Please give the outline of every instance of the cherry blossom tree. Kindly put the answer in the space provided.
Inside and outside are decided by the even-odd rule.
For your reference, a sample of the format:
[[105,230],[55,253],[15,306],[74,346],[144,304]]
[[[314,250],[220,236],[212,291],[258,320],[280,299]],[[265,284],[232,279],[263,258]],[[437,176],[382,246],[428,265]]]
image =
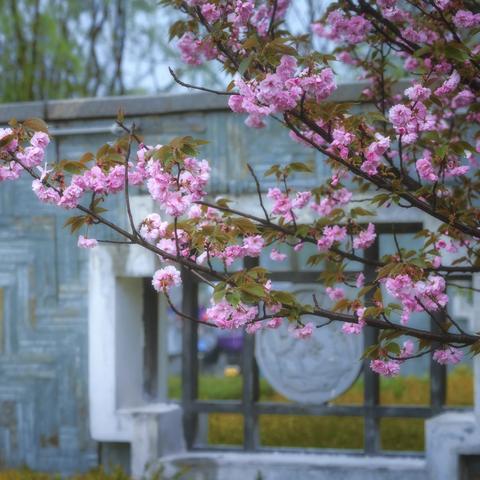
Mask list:
[[[106,225],[118,234],[118,242],[138,245],[156,254],[165,265],[153,275],[153,285],[184,320],[205,323],[219,329],[245,329],[250,333],[288,323],[291,334],[301,341],[331,322],[342,322],[344,335],[358,335],[366,325],[381,330],[378,343],[366,351],[374,371],[386,376],[397,375],[403,361],[433,352],[433,358],[441,364],[457,364],[466,353],[480,352],[480,335],[467,331],[449,314],[447,289],[455,275],[480,272],[479,156],[480,152],[480,4],[469,0],[341,0],[330,5],[324,15],[309,26],[310,34],[293,35],[284,25],[289,0],[163,0],[164,7],[176,9],[184,16],[170,27],[184,61],[193,65],[216,61],[233,80],[221,91],[186,83],[171,70],[172,77],[183,86],[227,96],[230,110],[246,117],[246,126],[260,130],[270,121],[280,122],[293,141],[320,152],[332,171],[325,183],[303,192],[290,187],[292,174],[309,175],[312,166],[299,162],[272,166],[265,174],[274,176],[279,185],[265,192],[254,168],[248,166],[257,190],[260,215],[232,208],[228,199],[213,199],[208,195],[209,163],[198,158],[203,141],[187,137],[177,138],[165,145],[145,145],[133,126],[127,127],[120,111],[117,121],[126,135],[77,160],[42,166],[49,138],[45,124],[36,118],[0,131],[0,180],[15,180],[25,174],[33,177],[32,189],[40,201],[80,212],[67,221],[73,232],[82,229],[77,245],[94,249],[102,239],[95,239],[95,225]],[[310,243],[318,250],[308,258],[308,265],[327,267],[319,280],[329,301],[302,303],[290,292],[274,289],[268,270],[261,266],[237,269],[238,260],[259,257],[264,248],[272,247],[270,258],[280,263],[286,259],[285,250],[298,251]],[[417,251],[401,247],[395,237],[395,248],[377,260],[365,254],[377,240],[374,214],[396,208],[418,210],[437,226],[418,232],[423,244]],[[178,310],[170,298],[170,290],[182,283],[178,265],[212,287],[212,300],[204,319],[192,318]],[[331,100],[338,85],[337,71],[349,72],[368,83],[359,100],[375,107],[358,111],[355,105]],[[162,213],[150,215],[139,224],[134,224],[128,189],[144,185]],[[123,194],[129,223],[128,230],[111,220],[103,204],[108,195]],[[439,328],[432,332],[427,324],[418,329],[410,325],[411,314],[425,312]],[[318,39],[328,39],[329,51],[315,49]],[[354,299],[346,295],[345,286],[356,287]],[[368,275],[350,273],[366,268]],[[351,189],[363,199],[359,204]]]

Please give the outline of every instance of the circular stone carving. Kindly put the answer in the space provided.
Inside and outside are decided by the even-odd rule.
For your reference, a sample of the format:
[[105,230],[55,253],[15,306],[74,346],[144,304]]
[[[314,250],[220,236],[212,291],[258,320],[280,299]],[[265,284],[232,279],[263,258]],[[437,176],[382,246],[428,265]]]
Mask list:
[[[281,327],[275,330],[271,329],[263,329],[256,333],[255,355],[261,372],[271,385],[282,395],[291,400],[303,403],[324,403],[335,398],[348,389],[358,377],[362,367],[361,357],[363,352],[363,335],[346,335],[341,332],[342,322],[334,322],[324,327],[317,329],[309,339],[295,339],[288,331],[288,323],[284,322]],[[297,299],[302,303],[310,303],[312,298],[313,290],[306,291],[296,292]],[[303,323],[311,321],[315,324],[325,321],[317,317],[304,316]]]

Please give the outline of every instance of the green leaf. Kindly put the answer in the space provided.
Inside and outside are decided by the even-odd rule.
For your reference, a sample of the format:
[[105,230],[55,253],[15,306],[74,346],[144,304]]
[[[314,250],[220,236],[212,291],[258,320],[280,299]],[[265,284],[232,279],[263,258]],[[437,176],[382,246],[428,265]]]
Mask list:
[[274,302],[282,303],[283,304],[289,306],[293,305],[297,302],[296,301],[295,297],[291,294],[287,292],[283,291],[272,291],[271,293],[271,297]]
[[13,134],[10,134],[0,139],[0,148],[1,148],[9,144],[15,137]]
[[253,59],[253,55],[249,55],[248,57],[244,58],[240,64],[238,69],[238,73],[241,75],[243,75],[249,67]]
[[399,355],[401,351],[400,346],[396,343],[389,343],[386,347],[386,349],[387,351],[396,355]]
[[273,165],[269,168],[268,168],[264,174],[264,176],[269,176],[273,174],[276,174],[279,170],[279,165]]
[[376,213],[365,209],[361,207],[356,207],[352,209],[351,210],[350,212],[352,216],[374,216],[375,214]]
[[450,44],[445,47],[444,46],[443,52],[447,58],[459,61],[460,62],[464,62],[469,59],[469,54],[465,51],[452,45],[453,44]]
[[293,162],[289,164],[289,168],[293,171],[300,172],[305,172],[309,173],[313,172],[313,171],[312,167],[302,162]]
[[243,292],[244,292],[255,297],[261,298],[265,296],[265,290],[263,286],[262,285],[254,284],[244,284],[239,287]]
[[23,126],[28,129],[35,131],[39,131],[41,132],[48,133],[48,127],[47,125],[42,119],[38,118],[29,118],[23,122]]
[[117,112],[117,122],[122,123],[124,122],[125,117],[125,113],[123,109],[121,108],[119,108]]
[[85,216],[81,215],[83,216],[74,216],[67,219],[64,225],[64,227],[70,226],[71,233],[73,233],[77,230],[81,228],[86,222],[89,216]]

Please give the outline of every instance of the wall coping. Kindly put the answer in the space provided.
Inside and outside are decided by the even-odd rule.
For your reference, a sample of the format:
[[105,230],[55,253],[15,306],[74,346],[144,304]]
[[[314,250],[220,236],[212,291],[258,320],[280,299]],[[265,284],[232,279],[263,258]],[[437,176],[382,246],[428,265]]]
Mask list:
[[[38,117],[48,121],[53,121],[112,118],[116,117],[119,108],[123,109],[127,116],[137,116],[160,115],[191,112],[220,111],[229,110],[227,104],[227,97],[203,92],[189,93],[174,94],[170,93],[148,96],[116,96],[108,97],[42,101],[10,103],[0,105],[0,123],[7,123],[12,117],[20,121],[33,117]],[[341,83],[329,99],[331,101],[354,101],[358,99],[363,89],[368,86],[369,82]]]

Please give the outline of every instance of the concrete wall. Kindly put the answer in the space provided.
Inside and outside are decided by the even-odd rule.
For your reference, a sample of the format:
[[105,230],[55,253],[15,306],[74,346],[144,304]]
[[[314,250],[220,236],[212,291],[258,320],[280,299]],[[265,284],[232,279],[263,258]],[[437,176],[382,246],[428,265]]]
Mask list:
[[[21,181],[1,183],[0,189],[0,466],[28,466],[35,469],[67,472],[85,470],[97,464],[97,445],[92,441],[88,427],[87,358],[87,253],[76,248],[76,240],[62,227],[69,212],[40,204],[31,191],[31,181],[26,177]],[[286,162],[294,159],[315,161],[317,166],[316,174],[310,177],[310,184],[318,182],[323,173],[319,156],[291,141],[275,122],[261,135],[244,127],[242,117],[227,112],[225,98],[206,94],[187,94],[150,97],[131,97],[26,103],[0,105],[0,124],[6,124],[11,117],[20,120],[35,116],[45,118],[55,138],[48,150],[49,161],[78,158],[84,151],[95,150],[105,142],[111,140],[116,114],[120,106],[126,113],[128,123],[134,120],[147,143],[158,144],[180,135],[190,135],[211,140],[203,152],[213,165],[213,191],[237,193],[252,191],[253,186],[245,168],[245,161],[251,162],[260,173],[272,163]],[[346,99],[355,98],[363,86],[345,86],[338,94]],[[109,203],[114,217],[123,218],[120,198],[112,198]],[[103,232],[101,237],[108,238],[108,232]]]
[[[69,213],[39,204],[31,191],[30,181],[26,178],[21,181],[0,183],[0,467],[27,465],[33,469],[68,472],[87,470],[98,463],[98,445],[90,439],[88,395],[99,398],[100,392],[88,392],[87,336],[88,332],[88,253],[76,248],[76,240],[62,227]],[[244,165],[249,161],[260,175],[273,163],[285,163],[293,160],[314,162],[316,170],[307,180],[298,178],[297,183],[305,188],[318,184],[326,173],[320,155],[293,142],[277,123],[273,122],[260,134],[244,127],[242,117],[227,112],[225,98],[206,94],[190,94],[150,97],[132,97],[46,102],[0,106],[0,123],[6,123],[12,116],[20,120],[36,115],[47,121],[55,138],[48,151],[50,160],[74,159],[112,139],[116,112],[121,107],[126,113],[128,123],[134,121],[148,144],[163,143],[178,135],[190,135],[210,140],[203,153],[213,165],[211,191],[218,193],[242,194],[254,192],[254,188]],[[345,460],[341,457],[306,457],[304,478],[319,478],[345,478],[346,470],[366,472],[371,479],[424,478],[424,463],[419,459],[400,464],[394,462],[373,463],[368,459]],[[203,472],[190,477],[196,479],[225,478],[227,471],[245,480],[256,478],[257,464],[227,455],[213,457],[193,455],[171,459],[168,468],[188,464]],[[270,463],[272,467],[265,479],[292,478],[298,456],[285,459],[260,454],[254,458],[262,472]],[[132,425],[126,425],[124,437],[107,432],[100,423],[91,425],[99,440],[128,442],[145,433],[132,431]],[[122,459],[129,453],[127,443],[103,449],[103,460],[107,462],[117,452]],[[140,402],[138,398],[129,399],[129,391],[113,385],[114,395],[124,407]],[[345,100],[355,99],[363,85],[341,87],[335,95]],[[109,202],[112,217],[124,218],[121,199],[113,197]],[[290,472],[287,477],[278,476],[280,472]],[[109,232],[102,232],[102,238],[108,238]]]
[[[407,480],[428,480],[424,459],[408,457],[391,458],[338,455],[317,455],[297,453],[246,453],[242,454],[226,453],[197,453],[168,457],[150,469],[153,472],[162,468],[167,477],[182,471],[182,480],[261,480]],[[455,476],[450,479],[455,480]]]

